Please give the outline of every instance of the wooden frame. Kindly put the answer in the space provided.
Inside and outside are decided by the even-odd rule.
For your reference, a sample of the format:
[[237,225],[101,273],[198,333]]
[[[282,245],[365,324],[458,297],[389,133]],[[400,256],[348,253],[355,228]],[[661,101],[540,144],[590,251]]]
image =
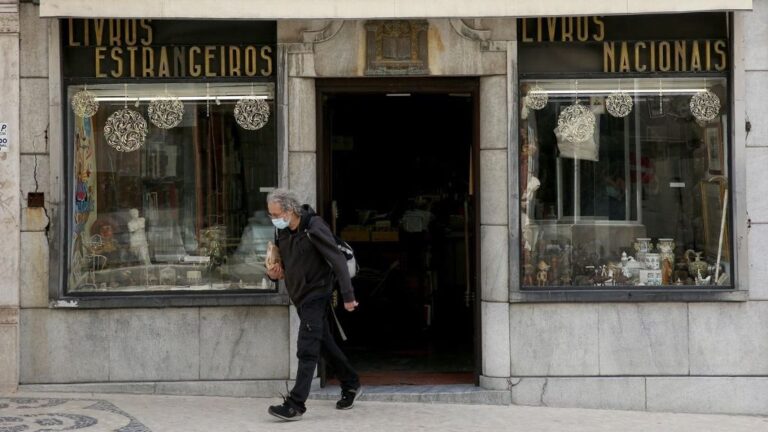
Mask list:
[[[721,220],[724,203],[724,197],[726,189],[726,185],[724,181],[707,181],[705,180],[700,182],[702,217],[704,236],[704,252],[707,257],[717,257],[720,236]],[[721,257],[721,261],[729,261],[730,257],[729,228],[729,221],[727,217],[723,233],[723,244]]]
[[704,128],[704,142],[707,151],[708,171],[711,174],[716,175],[720,175],[724,174],[724,169],[725,159],[723,137],[723,130],[721,124],[719,123],[715,125],[708,126]]

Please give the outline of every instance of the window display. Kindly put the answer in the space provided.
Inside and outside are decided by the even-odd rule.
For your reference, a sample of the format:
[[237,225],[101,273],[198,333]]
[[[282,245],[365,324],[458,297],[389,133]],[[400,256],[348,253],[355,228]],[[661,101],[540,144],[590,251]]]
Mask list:
[[522,286],[528,288],[618,286],[730,286],[733,269],[728,214],[729,167],[727,139],[728,111],[727,78],[711,77],[615,78],[520,80],[520,160],[521,264]]
[[274,83],[216,83],[190,82],[186,83],[70,85],[67,90],[71,108],[68,115],[69,145],[72,150],[72,207],[68,275],[69,293],[97,292],[241,290],[274,289],[273,283],[266,278],[264,265],[268,242],[273,238],[274,230],[265,210],[266,193],[277,183],[277,151],[274,115]]

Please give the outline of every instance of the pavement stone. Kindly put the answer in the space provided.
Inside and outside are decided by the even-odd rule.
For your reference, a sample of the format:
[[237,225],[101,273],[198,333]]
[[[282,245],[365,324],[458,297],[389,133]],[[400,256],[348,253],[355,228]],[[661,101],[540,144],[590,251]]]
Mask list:
[[352,410],[338,411],[333,400],[309,400],[307,412],[299,422],[285,423],[267,414],[267,407],[280,401],[274,398],[243,398],[114,394],[19,393],[11,395],[0,395],[0,430],[22,430],[26,432],[68,430],[92,432],[112,431],[125,432],[228,432],[316,430],[383,432],[408,431],[494,431],[529,432],[634,431],[705,432],[714,431],[751,432],[768,430],[768,417],[662,413],[533,407],[422,403],[407,403],[360,401]]

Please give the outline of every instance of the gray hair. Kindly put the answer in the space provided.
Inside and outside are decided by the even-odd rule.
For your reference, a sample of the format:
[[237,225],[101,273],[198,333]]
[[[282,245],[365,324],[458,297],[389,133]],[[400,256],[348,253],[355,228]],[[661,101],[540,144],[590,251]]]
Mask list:
[[270,192],[267,197],[267,203],[276,203],[285,211],[289,211],[300,216],[301,212],[301,204],[296,194],[292,191],[288,189],[278,188]]

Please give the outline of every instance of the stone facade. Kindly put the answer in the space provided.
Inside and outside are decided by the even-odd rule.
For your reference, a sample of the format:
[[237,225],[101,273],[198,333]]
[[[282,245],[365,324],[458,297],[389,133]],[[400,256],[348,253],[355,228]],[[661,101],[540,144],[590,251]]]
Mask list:
[[[768,274],[761,246],[768,240],[768,203],[762,178],[768,158],[768,127],[760,121],[768,78],[768,0],[754,0],[754,11],[735,13],[734,134],[734,164],[742,169],[734,175],[735,233],[740,270],[739,290],[748,290],[748,302],[570,302],[526,303],[518,292],[517,143],[517,113],[515,19],[429,19],[429,69],[432,76],[479,76],[480,144],[480,246],[482,387],[509,390],[513,404],[643,410],[768,414]],[[57,60],[58,28],[55,21],[38,18],[39,7],[25,2],[16,13],[14,1],[0,0],[0,52],[5,60],[0,66],[0,87],[11,102],[0,105],[0,120],[16,126],[11,152],[0,155],[0,195],[3,237],[15,246],[1,263],[4,276],[0,291],[0,388],[14,387],[19,382],[33,389],[51,389],[53,384],[96,383],[101,390],[193,394],[271,395],[295,373],[296,314],[288,305],[155,309],[63,310],[48,307],[49,288],[57,276],[48,277],[49,259],[61,245],[58,222],[63,157]],[[296,189],[305,201],[317,205],[316,79],[336,77],[362,77],[365,73],[364,20],[278,21],[278,134],[280,185]],[[36,191],[46,193],[46,209],[28,209],[21,193]],[[9,17],[19,17],[22,55],[17,52],[19,33],[7,25]],[[93,391],[94,384],[79,388]]]

